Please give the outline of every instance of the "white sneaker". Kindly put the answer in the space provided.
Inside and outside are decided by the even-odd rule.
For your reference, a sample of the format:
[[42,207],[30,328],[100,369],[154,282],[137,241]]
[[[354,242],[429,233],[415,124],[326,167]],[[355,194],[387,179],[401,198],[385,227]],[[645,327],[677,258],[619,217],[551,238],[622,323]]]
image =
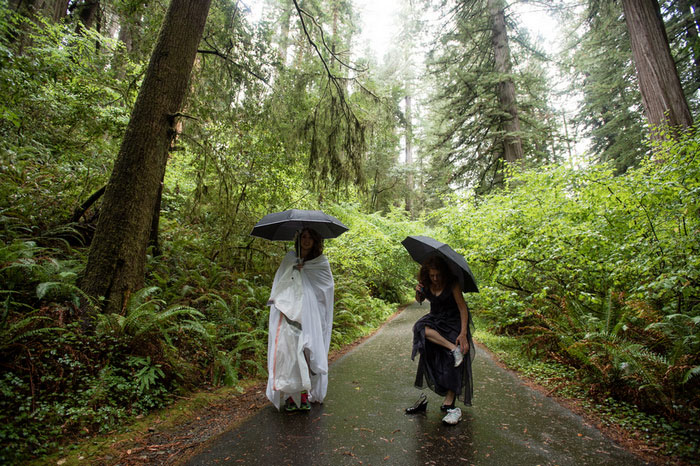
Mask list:
[[458,346],[450,352],[452,353],[452,354],[454,358],[454,367],[458,367],[463,361],[463,355],[461,351],[459,346]]
[[448,409],[447,413],[442,420],[443,423],[449,425],[456,425],[462,417],[462,413],[460,408]]

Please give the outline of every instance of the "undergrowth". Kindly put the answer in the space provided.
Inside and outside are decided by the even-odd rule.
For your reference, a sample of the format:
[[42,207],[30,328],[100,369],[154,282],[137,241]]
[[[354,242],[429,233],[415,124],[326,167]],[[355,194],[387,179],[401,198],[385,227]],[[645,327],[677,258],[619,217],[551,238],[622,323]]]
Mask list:
[[578,371],[574,368],[550,359],[532,356],[527,349],[527,342],[520,338],[504,335],[497,335],[488,331],[488,322],[477,315],[474,319],[477,330],[474,337],[497,356],[503,364],[546,389],[548,394],[575,401],[604,425],[616,425],[627,431],[630,437],[639,439],[656,449],[660,454],[681,459],[691,464],[700,464],[698,457],[700,450],[700,437],[696,426],[689,426],[662,416],[641,411],[638,406],[609,396],[595,397],[591,395],[590,386],[583,382]]
[[[33,237],[14,219],[3,217],[6,242],[0,248],[0,275],[3,285],[0,293],[0,359],[3,369],[0,381],[0,462],[14,464],[55,452],[74,441],[112,432],[140,417],[171,404],[176,398],[206,387],[240,387],[247,380],[266,378],[267,336],[269,309],[267,305],[274,271],[285,249],[276,246],[264,261],[245,265],[212,260],[208,245],[213,243],[200,232],[163,220],[162,256],[149,256],[146,286],[132,295],[121,313],[106,314],[97,311],[92,331],[87,331],[81,318],[81,305],[98,306],[77,287],[85,259],[85,249],[60,238]],[[336,283],[334,324],[331,345],[337,349],[371,332],[389,317],[396,307],[378,297],[374,285],[385,272],[368,264],[350,268],[339,266],[338,259],[348,254],[340,241],[328,250]],[[398,280],[394,288],[384,288],[384,296],[396,296],[403,282]],[[380,227],[373,233],[379,244],[387,244]],[[383,254],[368,243],[366,253],[375,258]]]

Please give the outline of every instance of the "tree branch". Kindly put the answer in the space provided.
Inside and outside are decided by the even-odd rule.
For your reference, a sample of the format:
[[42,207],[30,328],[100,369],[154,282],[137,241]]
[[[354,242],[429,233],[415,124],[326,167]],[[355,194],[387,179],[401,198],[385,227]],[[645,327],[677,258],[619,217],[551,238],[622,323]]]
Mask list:
[[228,63],[244,71],[253,76],[264,83],[265,85],[270,86],[267,80],[263,77],[259,75],[247,67],[235,62],[225,53],[219,51],[215,49],[213,50],[198,49],[197,53],[204,54],[210,54],[218,57],[224,59]]

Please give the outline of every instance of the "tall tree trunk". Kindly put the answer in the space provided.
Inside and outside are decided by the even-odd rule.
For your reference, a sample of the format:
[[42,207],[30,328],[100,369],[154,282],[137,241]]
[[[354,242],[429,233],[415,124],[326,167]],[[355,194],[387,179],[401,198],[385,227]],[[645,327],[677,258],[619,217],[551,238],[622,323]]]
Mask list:
[[337,1],[332,1],[332,13],[331,44],[330,48],[332,55],[330,59],[329,68],[333,71],[339,71],[340,65],[336,59],[335,55],[337,51],[337,45],[339,41],[338,34],[339,12],[339,5]]
[[290,5],[286,5],[280,18],[281,27],[279,43],[279,57],[282,67],[286,67],[289,45],[290,21],[291,21],[292,9]]
[[104,195],[103,204],[81,284],[84,291],[92,296],[105,298],[105,312],[121,312],[130,294],[143,286],[145,271],[145,256],[160,184],[164,174],[175,121],[186,92],[198,45],[202,36],[211,0],[172,0],[167,12],[110,178]]
[[79,24],[76,27],[76,32],[81,32],[83,28],[86,29],[90,29],[97,25],[97,29],[100,30],[99,18],[100,14],[100,4],[99,0],[86,0],[85,2],[76,6],[76,14],[79,20]]
[[[405,126],[405,159],[406,165],[410,167],[413,163],[413,148],[412,144],[413,140],[412,115],[412,97],[410,94],[405,96],[405,115],[406,121]],[[407,190],[405,199],[406,203],[406,210],[413,215],[413,205],[412,201],[413,197],[414,185],[413,174],[409,172],[406,179]]]
[[669,44],[657,0],[622,0],[625,19],[629,32],[631,47],[643,102],[648,121],[653,130],[654,134],[658,135],[657,129],[667,125],[675,130],[690,127],[692,123],[692,118],[670,50]]
[[160,247],[159,236],[159,224],[161,207],[162,203],[163,181],[161,181],[157,194],[157,196],[152,216],[148,245],[153,248],[153,256],[158,256],[162,255],[162,251]]
[[47,10],[53,22],[57,22],[63,18],[67,15],[69,6],[70,0],[54,0],[47,2],[48,10]]
[[503,157],[506,162],[512,163],[523,159],[523,152],[521,140],[519,135],[520,127],[514,82],[510,76],[512,68],[506,27],[504,10],[505,6],[503,0],[488,0],[489,15],[491,19],[492,35],[492,41],[495,63],[495,70],[502,77],[498,85],[497,92],[500,106],[503,112],[508,115],[503,121],[504,141],[504,148]]

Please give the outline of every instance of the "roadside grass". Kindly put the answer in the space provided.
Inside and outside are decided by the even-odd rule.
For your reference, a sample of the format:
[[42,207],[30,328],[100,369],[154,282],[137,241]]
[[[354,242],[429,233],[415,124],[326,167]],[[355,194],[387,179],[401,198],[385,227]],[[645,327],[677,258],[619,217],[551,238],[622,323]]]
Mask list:
[[81,466],[92,463],[95,458],[103,458],[108,463],[112,460],[116,461],[137,438],[148,433],[156,428],[160,431],[164,431],[188,422],[197,418],[199,412],[209,406],[243,393],[249,388],[261,382],[262,378],[243,381],[236,387],[222,387],[208,391],[199,391],[182,398],[168,407],[151,413],[145,416],[134,418],[133,422],[124,425],[111,433],[84,439],[74,444],[62,446],[58,451],[50,455],[27,462],[28,466],[58,465],[65,466]]
[[524,341],[514,337],[494,334],[487,332],[487,323],[474,316],[476,330],[474,338],[492,352],[508,368],[517,372],[523,377],[544,388],[547,394],[573,402],[580,407],[587,415],[596,419],[605,427],[618,427],[624,431],[629,438],[643,443],[651,450],[678,463],[693,464],[700,464],[700,433],[697,426],[685,426],[676,422],[672,423],[661,416],[642,412],[634,405],[616,400],[612,397],[592,398],[587,388],[580,380],[574,368],[557,362],[531,358],[527,354]]

